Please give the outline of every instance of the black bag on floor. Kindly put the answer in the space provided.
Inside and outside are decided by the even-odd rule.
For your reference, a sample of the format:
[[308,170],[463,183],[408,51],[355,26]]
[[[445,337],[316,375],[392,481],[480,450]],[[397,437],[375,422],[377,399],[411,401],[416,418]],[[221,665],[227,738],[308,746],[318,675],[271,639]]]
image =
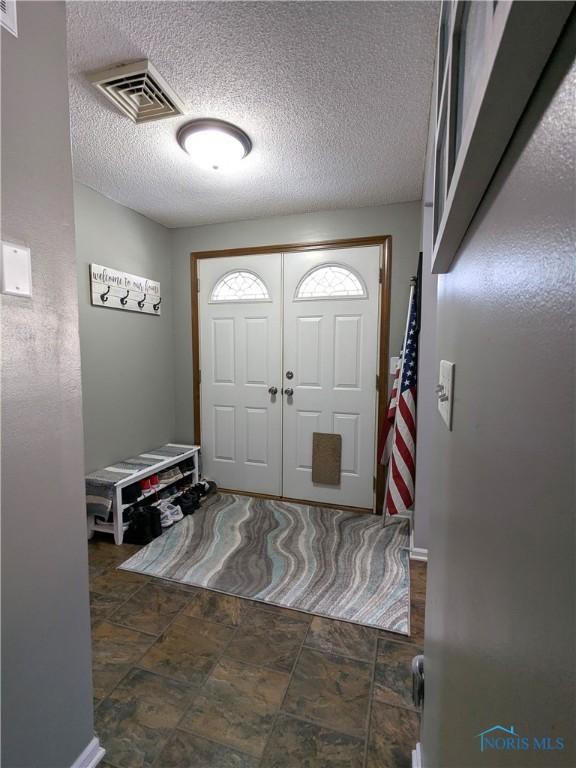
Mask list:
[[147,544],[162,533],[162,529],[160,523],[160,510],[151,506],[145,507],[137,507],[133,510],[129,526],[124,535],[124,542],[135,544]]

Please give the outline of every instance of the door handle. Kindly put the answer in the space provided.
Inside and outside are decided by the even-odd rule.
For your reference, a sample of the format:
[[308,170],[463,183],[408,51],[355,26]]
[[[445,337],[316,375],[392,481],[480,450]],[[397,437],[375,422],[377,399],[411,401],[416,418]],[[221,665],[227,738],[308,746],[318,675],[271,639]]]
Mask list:
[[278,388],[275,386],[270,386],[268,389],[268,393],[273,396],[277,395],[278,391]]
[[294,377],[294,375],[293,371],[289,370],[287,371],[286,372],[286,378],[290,380]]
[[293,388],[287,388],[285,389],[284,390],[284,394],[285,393],[287,397],[292,397],[294,393],[294,392]]

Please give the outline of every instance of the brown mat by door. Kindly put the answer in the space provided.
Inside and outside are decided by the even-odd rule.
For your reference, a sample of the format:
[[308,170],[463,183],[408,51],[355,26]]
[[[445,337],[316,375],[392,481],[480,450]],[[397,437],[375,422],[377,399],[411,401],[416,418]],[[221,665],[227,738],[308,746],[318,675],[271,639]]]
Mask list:
[[341,479],[341,463],[342,439],[340,434],[313,432],[312,460],[312,481],[316,483],[330,485],[340,485]]

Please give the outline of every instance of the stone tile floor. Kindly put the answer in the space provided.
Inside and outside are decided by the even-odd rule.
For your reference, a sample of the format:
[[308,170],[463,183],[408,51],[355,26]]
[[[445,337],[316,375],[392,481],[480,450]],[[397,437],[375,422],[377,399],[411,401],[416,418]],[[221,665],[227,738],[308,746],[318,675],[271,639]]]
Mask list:
[[411,610],[412,634],[411,638],[288,610],[117,570],[118,566],[139,548],[133,545],[115,546],[106,536],[89,542],[93,640],[93,667],[96,731],[106,750],[105,768],[410,768],[412,748],[418,740],[419,716],[411,704],[411,658],[422,650],[426,564],[411,562],[412,606]]

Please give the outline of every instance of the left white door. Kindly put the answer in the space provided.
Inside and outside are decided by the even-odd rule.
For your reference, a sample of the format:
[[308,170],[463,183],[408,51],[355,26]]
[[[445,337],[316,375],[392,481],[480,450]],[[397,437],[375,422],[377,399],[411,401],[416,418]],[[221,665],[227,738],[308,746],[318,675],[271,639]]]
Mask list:
[[257,255],[199,260],[199,297],[202,457],[204,474],[224,489],[282,495],[282,398],[281,394],[282,314],[282,254]]

